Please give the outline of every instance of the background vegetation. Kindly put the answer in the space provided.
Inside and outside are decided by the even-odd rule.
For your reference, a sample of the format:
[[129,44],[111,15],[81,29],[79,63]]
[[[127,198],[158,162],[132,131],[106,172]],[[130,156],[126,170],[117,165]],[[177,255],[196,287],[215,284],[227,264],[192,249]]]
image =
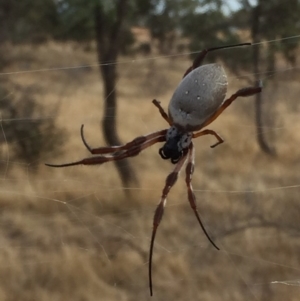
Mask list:
[[129,1],[32,0],[30,1],[0,1],[0,104],[1,114],[0,265],[0,300],[138,300],[149,298],[147,269],[148,253],[153,214],[171,164],[160,159],[157,145],[116,167],[112,164],[96,167],[78,167],[55,170],[45,167],[44,163],[70,162],[89,155],[82,144],[79,133],[80,125],[85,124],[86,138],[92,146],[107,145],[111,137],[123,142],[167,126],[150,101],[158,98],[166,108],[174,90],[191,61],[190,55],[181,55],[209,47],[254,40],[258,45],[241,49],[231,49],[209,54],[207,61],[221,61],[227,71],[229,79],[229,94],[260,79],[265,83],[262,98],[241,99],[229,108],[211,127],[222,135],[226,142],[214,150],[208,148],[212,141],[206,137],[196,141],[196,168],[193,183],[201,216],[221,251],[214,250],[204,236],[188,204],[183,175],[171,192],[165,216],[158,230],[153,260],[154,300],[298,300],[300,264],[299,221],[299,110],[298,37],[291,38],[299,33],[299,1],[201,1],[183,0]]

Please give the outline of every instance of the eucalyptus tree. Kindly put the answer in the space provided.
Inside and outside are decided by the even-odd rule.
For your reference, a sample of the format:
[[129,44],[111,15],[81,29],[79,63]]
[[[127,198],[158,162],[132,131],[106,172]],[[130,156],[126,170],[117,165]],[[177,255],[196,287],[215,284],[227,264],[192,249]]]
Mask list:
[[[261,73],[273,74],[276,70],[276,55],[279,54],[289,63],[293,65],[296,63],[296,50],[299,44],[299,39],[285,40],[285,38],[298,35],[300,27],[299,17],[300,13],[300,0],[294,0],[287,1],[281,0],[272,0],[268,1],[258,0],[254,1],[244,0],[239,0],[240,8],[233,17],[240,28],[248,28],[251,34],[251,38],[255,44],[259,44],[265,41],[271,41],[265,44],[254,46],[253,56],[251,60],[255,81],[258,81]],[[255,108],[257,134],[258,144],[263,151],[269,154],[275,154],[275,149],[268,145],[266,136],[263,131],[264,121],[264,108],[263,94],[256,95]],[[266,110],[269,116],[272,108],[274,113],[274,102]],[[263,55],[262,48],[267,55]],[[280,42],[273,41],[278,39]],[[274,115],[272,119],[274,123]]]

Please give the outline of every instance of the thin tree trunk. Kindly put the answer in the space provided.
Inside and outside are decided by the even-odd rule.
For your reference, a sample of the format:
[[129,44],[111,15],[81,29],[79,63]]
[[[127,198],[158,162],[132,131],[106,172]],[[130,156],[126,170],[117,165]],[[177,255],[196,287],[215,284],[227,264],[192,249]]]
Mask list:
[[[264,135],[263,126],[263,111],[262,106],[263,102],[262,93],[258,93],[255,97],[256,97],[255,102],[255,106],[256,126],[258,143],[262,151],[270,155],[274,155],[275,153],[273,149],[269,147]],[[261,5],[259,4],[253,8],[252,31],[252,39],[254,43],[260,43],[260,25]],[[258,45],[255,45],[253,49],[253,70],[256,84],[260,79],[260,67],[259,69],[260,61],[260,50]]]
[[[122,144],[118,136],[116,123],[117,119],[117,100],[116,81],[117,79],[116,64],[104,64],[107,63],[114,63],[117,59],[119,51],[121,27],[124,19],[128,2],[127,0],[119,0],[117,7],[117,13],[116,20],[110,28],[107,23],[106,25],[102,9],[100,5],[95,7],[95,25],[96,35],[97,51],[100,71],[104,82],[104,114],[102,122],[102,128],[105,139],[108,145],[120,145]],[[132,183],[137,184],[138,182],[135,173],[128,160],[124,160],[120,161],[116,161],[115,163],[123,184],[127,186]]]

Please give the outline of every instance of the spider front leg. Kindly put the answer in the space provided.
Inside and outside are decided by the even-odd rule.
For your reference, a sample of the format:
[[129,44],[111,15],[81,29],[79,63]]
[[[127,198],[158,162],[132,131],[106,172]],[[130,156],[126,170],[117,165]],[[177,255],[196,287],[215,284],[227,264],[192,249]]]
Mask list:
[[204,135],[211,135],[215,136],[218,141],[214,144],[209,147],[213,148],[220,144],[224,142],[224,141],[221,136],[219,136],[216,132],[212,130],[207,129],[202,131],[201,131],[197,133],[193,133],[193,134],[192,138],[196,138]]
[[168,115],[164,110],[160,104],[160,102],[155,99],[151,102],[159,109],[159,111],[161,115],[167,122],[171,127],[172,125],[172,123]]
[[138,155],[140,152],[154,144],[159,142],[163,142],[166,140],[165,133],[166,129],[162,131],[159,131],[148,135],[139,140],[139,143],[133,143],[137,138],[125,145],[128,147],[121,146],[119,147],[125,149],[122,151],[113,153],[108,156],[101,156],[101,155],[93,157],[86,158],[79,161],[69,163],[61,164],[44,164],[51,167],[65,167],[77,165],[93,165],[102,164],[111,161],[117,161],[122,160],[128,157],[132,157]]
[[113,153],[129,149],[135,146],[136,146],[140,145],[146,141],[151,140],[151,139],[161,135],[165,135],[167,131],[168,130],[162,130],[157,132],[151,133],[145,136],[140,136],[134,139],[130,142],[123,145],[117,146],[110,146],[95,148],[90,147],[86,141],[84,135],[84,130],[83,132],[84,125],[82,125],[81,128],[80,132],[82,140],[85,146],[89,151],[92,154],[104,154]]
[[188,191],[188,198],[190,205],[193,210],[198,221],[203,231],[207,238],[216,249],[219,250],[219,249],[210,237],[205,229],[205,228],[200,218],[200,216],[197,209],[196,202],[196,198],[194,193],[193,190],[191,182],[192,178],[192,175],[194,171],[194,149],[193,142],[191,142],[189,149],[188,158],[188,162],[186,168],[186,183]]
[[250,43],[243,43],[239,44],[229,45],[223,46],[210,48],[202,50],[196,57],[193,62],[192,66],[189,67],[186,71],[183,77],[183,78],[189,73],[201,65],[204,59],[209,52],[222,49],[229,48],[244,46],[249,46],[252,44]]
[[152,258],[154,243],[155,238],[157,229],[161,221],[164,212],[164,208],[166,204],[167,199],[166,199],[169,192],[176,182],[180,171],[186,160],[189,149],[186,149],[183,155],[175,167],[173,171],[173,172],[170,173],[166,179],[165,185],[163,189],[161,198],[154,215],[153,226],[151,241],[150,245],[149,260],[149,283],[150,293],[151,297],[153,295],[152,284]]

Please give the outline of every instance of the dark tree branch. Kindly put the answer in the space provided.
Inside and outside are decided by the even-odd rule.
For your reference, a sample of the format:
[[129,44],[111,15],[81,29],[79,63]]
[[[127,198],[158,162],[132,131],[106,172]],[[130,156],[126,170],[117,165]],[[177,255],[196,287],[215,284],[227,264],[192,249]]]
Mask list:
[[97,4],[95,8],[95,30],[97,45],[97,49],[98,59],[100,63],[102,59],[103,61],[104,59],[104,54],[108,53],[107,52],[106,44],[104,38],[104,32],[105,24],[104,19],[103,12],[99,4]]
[[111,32],[110,39],[110,48],[109,53],[110,51],[112,58],[114,55],[115,59],[116,59],[120,45],[121,37],[121,27],[124,21],[126,15],[126,11],[128,8],[128,0],[119,0],[117,10],[117,17],[116,21],[113,25]]
[[[105,100],[104,113],[102,124],[103,134],[108,145],[120,145],[122,144],[117,132],[116,122],[117,106],[117,96],[116,87],[117,73],[115,64],[109,64],[115,62],[119,53],[119,49],[121,36],[121,29],[125,19],[128,2],[127,0],[119,0],[116,9],[116,19],[110,27],[105,18],[102,6],[99,3],[95,8],[95,28],[96,34],[97,52],[99,64],[99,68],[103,78],[104,84],[104,102]],[[127,159],[122,161],[116,161],[115,163],[123,184],[127,186],[131,183],[137,184],[138,182],[133,169]]]
[[[270,155],[275,155],[275,151],[269,146],[265,138],[263,130],[263,111],[262,107],[263,101],[261,92],[260,94],[256,94],[255,105],[256,126],[258,143],[261,149],[266,153]],[[253,42],[258,44],[261,40],[260,26],[261,10],[261,5],[259,4],[253,8],[253,13],[251,33]],[[260,78],[260,67],[259,69],[260,61],[260,50],[258,45],[253,46],[253,70],[255,78],[255,82],[259,82]]]

